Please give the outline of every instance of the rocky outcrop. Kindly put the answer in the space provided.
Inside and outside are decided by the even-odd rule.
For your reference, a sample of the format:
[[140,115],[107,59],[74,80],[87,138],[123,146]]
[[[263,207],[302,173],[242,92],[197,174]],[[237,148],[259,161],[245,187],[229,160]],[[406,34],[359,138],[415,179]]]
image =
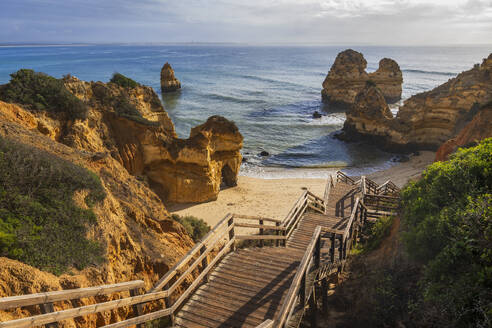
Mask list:
[[354,103],[346,113],[346,120],[344,124],[344,133],[352,135],[379,135],[381,127],[386,125],[388,121],[392,120],[393,116],[388,106],[380,89],[371,83],[367,83],[365,87],[356,97]]
[[[476,65],[470,70],[462,73],[440,86],[430,91],[415,95],[406,100],[400,108],[396,118],[370,118],[364,115],[360,115],[360,111],[355,110],[348,113],[342,136],[344,140],[365,139],[370,138],[376,140],[380,146],[387,149],[401,151],[419,149],[428,149],[435,150],[444,142],[458,134],[464,126],[466,122],[471,120],[477,109],[492,101],[492,54],[480,65]],[[380,112],[386,112],[386,104],[381,104]]]
[[403,80],[401,71],[398,65],[394,60],[387,58],[382,59],[379,63],[379,67],[377,71],[368,74],[365,70],[368,65],[362,54],[351,49],[348,49],[338,54],[328,74],[323,83],[322,97],[324,102],[336,107],[348,108],[355,102],[355,98],[360,91],[365,87],[367,81],[371,81],[379,87],[387,102],[395,102],[401,99],[402,85]]
[[[234,124],[221,117],[212,117],[204,124],[192,129],[189,139],[178,139],[172,122],[152,88],[140,85],[132,88],[120,86],[114,83],[86,82],[73,77],[68,77],[63,80],[67,89],[88,105],[87,120],[69,120],[63,114],[46,111],[22,111],[29,116],[31,127],[54,140],[76,149],[104,155],[109,155],[122,164],[129,173],[146,180],[156,193],[166,202],[200,202],[216,199],[221,185],[235,186],[242,157],[239,151],[242,147],[243,138]],[[10,108],[4,111],[7,115],[14,117],[21,115]]]
[[181,84],[177,78],[175,76],[174,71],[171,66],[167,61],[162,68],[161,71],[161,89],[162,93],[174,92],[175,91],[181,88]]
[[437,151],[435,161],[446,161],[450,154],[454,153],[459,147],[469,147],[474,145],[486,138],[492,137],[492,103],[487,105],[478,111],[478,112],[469,123],[465,125],[465,126],[457,136],[445,142]]
[[401,99],[403,78],[402,73],[399,66],[395,60],[388,58],[384,58],[380,60],[378,69],[374,72],[368,74],[369,80],[374,82],[381,91],[385,99],[389,103],[395,103]]
[[[147,290],[178,261],[194,243],[180,224],[171,219],[161,200],[151,189],[146,181],[130,174],[118,159],[109,154],[91,151],[76,147],[70,147],[54,140],[55,136],[39,129],[40,120],[44,120],[49,129],[53,127],[54,118],[47,119],[39,113],[29,112],[18,106],[0,102],[0,136],[33,146],[68,161],[85,167],[99,176],[106,195],[104,200],[92,208],[98,220],[88,231],[88,238],[95,240],[102,244],[104,249],[104,261],[100,266],[87,268],[81,271],[72,269],[70,274],[58,276],[38,270],[20,262],[0,257],[0,297],[55,290],[94,286],[140,279],[144,279]],[[131,308],[124,307],[116,311],[106,312],[77,318],[76,323],[72,320],[63,321],[59,327],[98,327],[133,316]],[[91,108],[90,117],[84,127],[88,133],[88,140],[99,140],[97,129],[104,129],[104,124],[96,125],[95,117],[104,117],[103,113]],[[39,314],[36,307],[27,307],[11,311],[0,312],[0,321],[23,317],[29,314]],[[71,308],[70,302],[56,302],[55,310]],[[93,298],[77,300],[77,305],[88,305],[97,302]],[[118,299],[119,295],[109,295],[98,298],[98,302]],[[82,197],[75,202],[82,208],[88,208]],[[64,128],[71,128],[69,122],[58,125]],[[86,144],[81,141],[80,145]]]
[[235,124],[220,116],[212,116],[203,124],[192,129],[188,139],[175,139],[162,146],[148,148],[148,156],[145,163],[147,175],[157,191],[164,198],[171,202],[201,202],[216,199],[222,185],[229,186],[237,186],[237,176],[242,160],[241,151],[243,139]]

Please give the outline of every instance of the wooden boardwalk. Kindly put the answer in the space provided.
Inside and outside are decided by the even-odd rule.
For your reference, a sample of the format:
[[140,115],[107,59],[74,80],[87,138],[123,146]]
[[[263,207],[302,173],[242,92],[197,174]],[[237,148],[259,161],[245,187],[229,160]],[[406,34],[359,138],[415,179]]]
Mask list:
[[[5,310],[38,305],[42,314],[15,320],[0,322],[0,328],[17,328],[43,326],[50,328],[57,328],[60,321],[105,311],[114,311],[122,307],[133,307],[133,318],[103,326],[107,328],[142,327],[149,321],[170,316],[175,327],[256,327],[260,328],[279,327],[298,327],[308,308],[317,309],[315,292],[321,290],[322,304],[326,307],[327,283],[329,276],[343,271],[348,254],[363,226],[369,220],[377,220],[380,216],[393,214],[399,206],[398,189],[391,181],[379,185],[364,177],[349,177],[338,171],[336,178],[329,177],[324,197],[319,197],[307,191],[303,193],[283,220],[268,218],[229,214],[223,219],[148,291],[143,291],[143,281],[124,282],[119,284],[0,298],[0,310]],[[121,299],[62,310],[59,302],[106,294],[130,292]],[[311,311],[311,327],[316,327],[316,311]],[[165,302],[156,304],[157,299]]]
[[[355,187],[351,184],[339,183],[330,192],[330,201],[327,208],[327,214],[322,214],[312,210],[307,211],[301,218],[297,227],[286,242],[286,247],[274,247],[252,248],[237,251],[228,254],[210,277],[209,282],[203,284],[177,314],[175,323],[175,327],[255,327],[268,319],[275,320],[281,308],[282,301],[290,287],[295,273],[317,226],[336,230],[342,235],[349,217],[340,217],[335,214],[337,201]],[[328,239],[322,247],[327,248],[332,247]]]

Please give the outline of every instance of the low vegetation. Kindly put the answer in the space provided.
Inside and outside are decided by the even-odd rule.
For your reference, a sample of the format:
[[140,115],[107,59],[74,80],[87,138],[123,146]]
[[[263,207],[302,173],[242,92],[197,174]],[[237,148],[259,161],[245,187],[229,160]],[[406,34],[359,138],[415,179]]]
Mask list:
[[71,93],[65,86],[63,80],[55,78],[46,74],[27,69],[22,69],[11,75],[10,83],[0,86],[0,100],[7,102],[21,104],[28,109],[35,110],[43,110],[60,113],[66,113],[70,119],[86,119],[88,110],[86,104]]
[[134,88],[138,86],[139,84],[135,81],[121,74],[116,72],[117,73],[114,73],[110,81],[111,82],[116,84],[122,87],[127,88]]
[[[96,222],[96,216],[91,208],[106,197],[98,176],[88,170],[33,147],[0,138],[0,255],[23,262],[43,270],[58,274],[64,273],[71,267],[81,269],[89,265],[101,262],[103,249],[97,242],[86,238],[87,228]],[[81,191],[88,208],[81,208],[74,201],[74,194]]]
[[180,216],[176,214],[172,214],[172,218],[183,226],[192,239],[196,242],[198,242],[210,231],[210,227],[204,220],[191,216]]
[[420,282],[421,298],[416,306],[429,325],[466,327],[471,326],[490,326],[492,322],[492,138],[485,140],[475,147],[460,150],[447,161],[435,163],[428,167],[421,180],[409,184],[402,192],[403,210],[402,218],[405,225],[403,240],[409,256],[423,266],[423,272]]

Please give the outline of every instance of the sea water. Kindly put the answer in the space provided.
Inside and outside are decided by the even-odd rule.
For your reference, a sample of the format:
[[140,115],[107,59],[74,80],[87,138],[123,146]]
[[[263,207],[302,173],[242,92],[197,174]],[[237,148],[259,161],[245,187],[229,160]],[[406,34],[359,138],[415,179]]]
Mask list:
[[[243,155],[246,159],[241,168],[241,175],[269,178],[296,177],[324,177],[334,168],[343,167],[352,174],[368,173],[393,165],[392,158],[394,154],[386,153],[367,143],[346,143],[333,138],[333,133],[342,128],[345,117],[344,113],[324,106],[321,100],[321,84],[339,52],[349,48],[362,52],[368,63],[367,72],[376,71],[380,59],[387,57],[397,60],[403,72],[403,99],[433,88],[478,63],[490,53],[492,49],[478,46],[456,47],[388,47],[366,46],[271,46],[191,44],[158,45],[102,45],[8,46],[0,47],[0,83],[8,83],[10,74],[22,68],[29,68],[58,77],[69,74],[88,81],[108,81],[115,72],[121,73],[143,84],[151,86],[160,94],[160,70],[165,61],[170,63],[182,85],[182,90],[162,97],[163,104],[175,124],[179,137],[187,138],[191,128],[202,123],[211,115],[221,115],[235,122],[244,137]],[[313,119],[314,110],[323,113],[322,119]],[[267,151],[271,156],[259,157],[261,151]],[[392,109],[395,114],[399,107],[393,104]]]

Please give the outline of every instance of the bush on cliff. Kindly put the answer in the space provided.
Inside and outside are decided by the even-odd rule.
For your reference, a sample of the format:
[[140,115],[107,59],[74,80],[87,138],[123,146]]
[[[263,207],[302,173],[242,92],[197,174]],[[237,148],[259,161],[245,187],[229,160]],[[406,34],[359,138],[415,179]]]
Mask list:
[[110,81],[111,82],[116,84],[122,87],[127,88],[134,88],[138,86],[139,84],[135,81],[121,74],[116,72],[117,73],[114,73]]
[[172,214],[172,218],[183,226],[192,239],[196,242],[198,242],[210,231],[210,227],[204,220],[191,216],[180,216],[176,214]]
[[[105,198],[105,193],[98,177],[88,170],[33,147],[0,138],[0,255],[14,259],[59,275],[72,266],[80,270],[88,265],[99,263],[102,259],[102,246],[95,242],[86,238],[87,228],[97,221],[91,207]],[[88,207],[87,209],[79,207],[74,200],[74,194],[79,191]]]
[[29,109],[38,110],[43,110],[66,113],[72,119],[85,119],[87,116],[87,105],[71,93],[65,86],[62,80],[53,77],[46,74],[33,71],[29,69],[22,69],[10,75],[11,79],[9,83],[0,87],[0,99],[6,102],[17,103],[24,105]]
[[475,148],[461,149],[446,162],[437,162],[428,167],[421,180],[409,184],[402,192],[403,213],[402,217],[406,231],[402,237],[409,255],[423,265],[423,273],[420,282],[422,300],[415,305],[422,318],[426,319],[428,324],[434,326],[454,326],[461,327],[490,325],[492,321],[492,138],[483,141]]

